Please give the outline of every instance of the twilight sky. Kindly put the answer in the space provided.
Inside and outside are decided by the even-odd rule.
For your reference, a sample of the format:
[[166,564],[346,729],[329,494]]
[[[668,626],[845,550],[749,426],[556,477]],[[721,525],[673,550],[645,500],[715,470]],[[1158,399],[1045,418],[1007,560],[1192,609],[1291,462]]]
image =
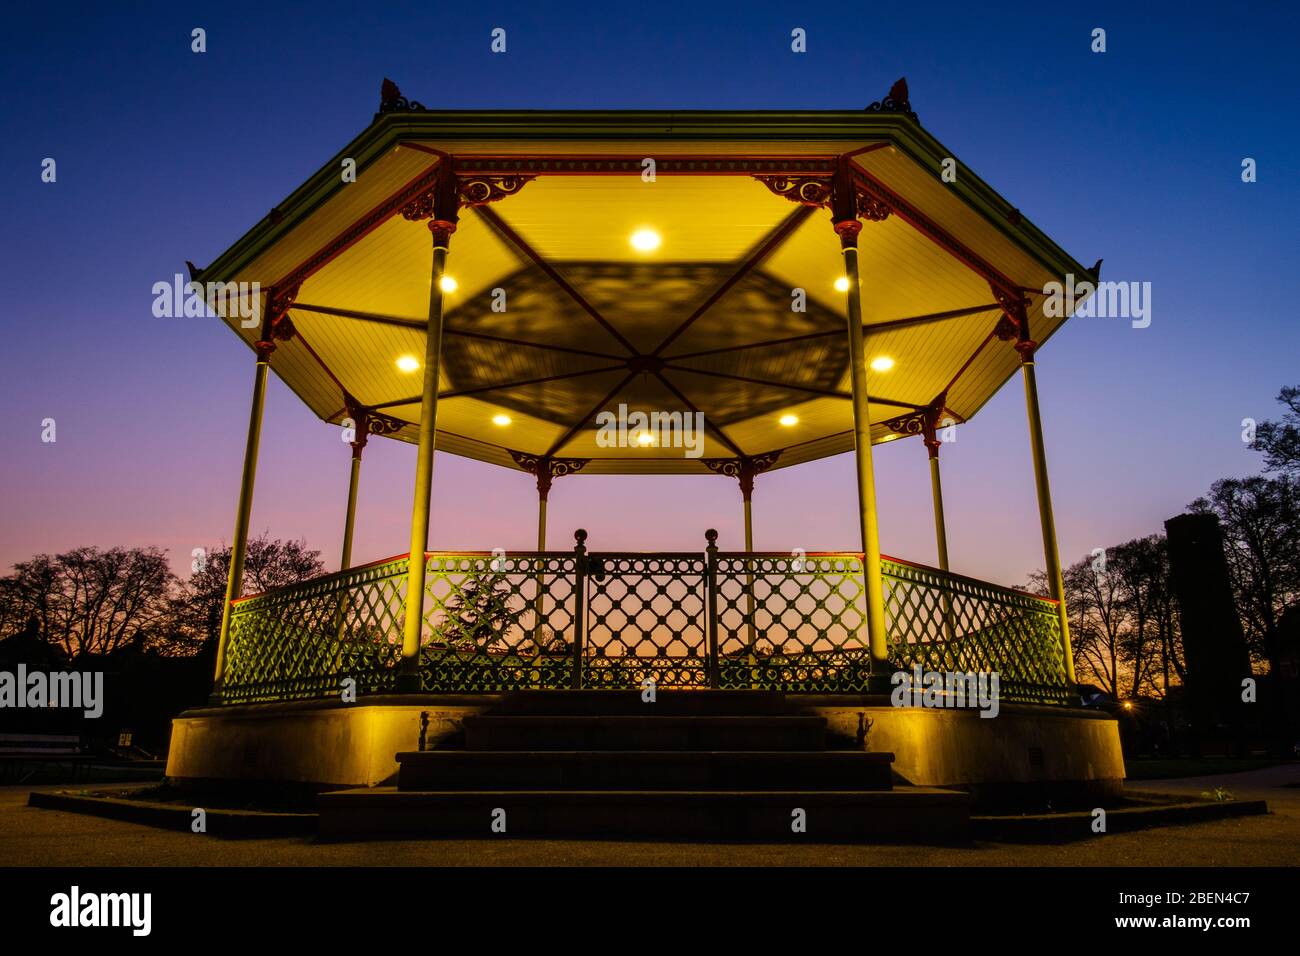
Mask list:
[[[370,122],[384,75],[430,108],[863,108],[904,74],[924,127],[1083,264],[1105,257],[1104,279],[1152,283],[1152,325],[1138,330],[1122,319],[1074,319],[1039,353],[1039,381],[1063,560],[1158,529],[1217,478],[1256,472],[1259,457],[1242,446],[1242,419],[1276,417],[1278,388],[1300,382],[1300,325],[1286,317],[1297,293],[1299,15],[1287,4],[1217,4],[1085,4],[1086,13],[1050,13],[1050,6],[808,4],[760,3],[457,4],[211,3],[38,5],[8,11],[0,42],[0,190],[5,298],[0,368],[0,573],[31,554],[86,545],[159,545],[187,572],[190,551],[231,537],[252,377],[252,354],[218,320],[153,318],[151,284],[214,258]],[[953,570],[1014,585],[1042,563],[1021,387],[1016,378],[942,452]],[[714,525],[724,548],[740,546],[740,497],[734,481],[717,477],[577,477],[556,480],[550,503],[550,547],[569,547],[573,527],[587,527],[593,549],[697,549]],[[252,528],[304,539],[336,568],[347,485],[347,447],[271,376]],[[434,474],[433,548],[532,549],[536,502],[531,476],[439,453]],[[755,545],[762,550],[858,548],[851,454],[761,476],[755,495]],[[924,446],[911,439],[876,448],[884,551],[925,563],[935,559]],[[359,563],[406,549],[415,449],[375,438],[365,452],[355,556]],[[488,33],[506,27],[510,52],[492,56]],[[792,28],[807,29],[808,53],[790,53]],[[1107,29],[1107,53],[1089,52],[1092,28]],[[192,28],[207,30],[208,53],[190,53]],[[1258,160],[1258,183],[1241,182],[1242,158]],[[57,183],[40,182],[43,158],[57,159]],[[44,418],[57,420],[57,442],[41,442]]]

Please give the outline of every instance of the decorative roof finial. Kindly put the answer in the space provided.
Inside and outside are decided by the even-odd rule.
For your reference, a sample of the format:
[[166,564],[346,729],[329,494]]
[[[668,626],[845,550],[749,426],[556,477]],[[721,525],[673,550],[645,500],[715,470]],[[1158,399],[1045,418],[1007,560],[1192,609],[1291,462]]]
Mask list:
[[391,79],[385,78],[381,85],[381,101],[378,113],[383,113],[403,111],[421,111],[425,108],[418,102],[410,101],[403,97],[399,88]]
[[905,77],[900,77],[891,87],[887,96],[884,100],[874,102],[865,109],[869,112],[886,112],[901,113],[916,121],[917,117],[911,107],[907,82]]

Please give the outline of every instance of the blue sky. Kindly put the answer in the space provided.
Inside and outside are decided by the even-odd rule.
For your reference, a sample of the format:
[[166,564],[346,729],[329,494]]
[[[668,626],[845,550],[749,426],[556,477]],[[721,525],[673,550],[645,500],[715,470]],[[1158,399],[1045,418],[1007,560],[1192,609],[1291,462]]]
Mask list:
[[[208,263],[370,122],[385,75],[427,106],[457,108],[862,108],[906,74],[920,121],[960,158],[1082,263],[1105,257],[1105,278],[1152,283],[1153,323],[1140,331],[1117,319],[1075,319],[1041,351],[1038,371],[1064,558],[1155,530],[1218,477],[1255,472],[1259,459],[1240,442],[1241,419],[1273,417],[1278,388],[1300,382],[1300,332],[1291,316],[1296,287],[1298,15],[1284,4],[1086,5],[1086,12],[1058,12],[1044,5],[803,5],[763,2],[742,4],[454,5],[229,4],[21,5],[1,35],[0,188],[5,216],[0,497],[0,564],[83,544],[160,544],[179,556],[230,537],[252,372],[249,351],[215,321],[153,318],[150,287],[192,261]],[[943,453],[950,542],[955,570],[1014,584],[1041,563],[1021,389],[1012,381]],[[738,544],[741,505],[734,484],[718,478],[577,478],[557,481],[550,510],[551,547],[564,547],[579,524],[604,548],[695,548],[710,524]],[[339,438],[276,382],[271,388],[253,528],[305,539],[336,563],[348,469]],[[755,496],[756,546],[771,550],[856,548],[853,462],[844,456],[763,476]],[[440,454],[435,474],[434,547],[531,548],[536,498],[528,476]],[[877,454],[884,550],[921,561],[934,560],[926,468],[919,442],[901,442]],[[414,452],[396,443],[372,442],[365,459],[356,559],[404,550]],[[489,32],[507,29],[508,54],[489,53]],[[789,52],[792,28],[807,30],[808,53]],[[40,182],[42,158],[58,160],[58,183]],[[208,53],[189,52],[193,27],[207,30]],[[40,420],[57,420],[58,442],[40,442]],[[1093,27],[1107,30],[1107,53],[1089,51]],[[1241,182],[1242,158],[1258,160],[1258,182]]]

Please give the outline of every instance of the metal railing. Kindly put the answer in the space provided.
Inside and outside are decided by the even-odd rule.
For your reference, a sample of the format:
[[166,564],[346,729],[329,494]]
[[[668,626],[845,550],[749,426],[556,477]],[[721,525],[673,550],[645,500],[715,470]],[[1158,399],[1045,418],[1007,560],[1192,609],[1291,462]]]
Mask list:
[[232,606],[230,632],[220,693],[224,703],[314,698],[340,693],[344,680],[354,679],[358,695],[392,690],[400,657],[408,557],[399,556],[235,601]]
[[[659,688],[763,688],[806,693],[863,693],[873,671],[865,637],[866,599],[861,553],[719,553],[713,534],[703,553],[587,553],[583,531],[572,552],[428,552],[419,674],[425,692],[470,693],[524,689],[633,688],[650,678]],[[392,691],[401,659],[407,560],[401,556],[234,602],[221,698],[228,703],[325,697],[340,693],[350,678],[359,695]],[[1055,601],[887,557],[883,563],[889,662],[892,669],[998,674],[1002,700],[1068,704],[1074,695],[1066,680]]]

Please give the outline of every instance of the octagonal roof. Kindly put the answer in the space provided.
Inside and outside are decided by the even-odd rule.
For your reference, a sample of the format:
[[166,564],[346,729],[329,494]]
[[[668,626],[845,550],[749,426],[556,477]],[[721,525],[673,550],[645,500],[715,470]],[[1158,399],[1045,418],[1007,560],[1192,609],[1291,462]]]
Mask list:
[[[843,271],[839,243],[818,188],[846,155],[859,188],[889,215],[864,224],[858,241],[866,358],[893,360],[888,370],[869,370],[873,442],[900,437],[909,418],[936,406],[958,423],[967,420],[1015,373],[1020,357],[995,333],[1004,316],[994,290],[1025,294],[1032,337],[1041,344],[1064,320],[1043,315],[1041,290],[1048,281],[1090,274],[957,161],[953,183],[941,176],[949,152],[920,126],[904,102],[857,112],[431,111],[390,95],[368,128],[209,267],[194,275],[199,282],[258,282],[263,290],[296,288],[288,315],[296,334],[276,345],[271,368],[321,419],[341,424],[351,402],[372,410],[391,437],[414,442],[419,428],[421,374],[399,369],[398,358],[422,358],[431,277],[430,231],[401,214],[447,167],[502,194],[498,201],[464,204],[450,247],[438,413],[437,449],[511,467],[538,456],[585,459],[590,473],[690,473],[703,471],[707,460],[768,456],[777,468],[853,449],[845,297],[835,286]],[[610,444],[599,428],[601,412],[614,414],[625,411],[704,416],[703,445],[690,450],[670,442]],[[229,309],[228,323],[251,347],[260,335]],[[628,241],[637,230],[652,230],[662,241],[649,253]],[[355,182],[341,174],[347,160],[355,161]]]

